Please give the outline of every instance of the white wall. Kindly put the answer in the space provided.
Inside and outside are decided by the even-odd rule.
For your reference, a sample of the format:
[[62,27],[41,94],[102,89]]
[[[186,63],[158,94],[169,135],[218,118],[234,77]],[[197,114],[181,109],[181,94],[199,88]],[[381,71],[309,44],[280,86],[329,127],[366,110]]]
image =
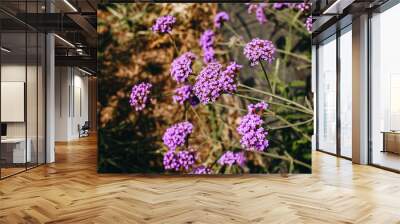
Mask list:
[[83,125],[85,121],[88,121],[88,78],[81,72],[78,69],[70,67],[56,67],[56,76],[55,107],[55,125],[56,129],[55,136],[55,141],[67,141],[79,138],[78,125]]

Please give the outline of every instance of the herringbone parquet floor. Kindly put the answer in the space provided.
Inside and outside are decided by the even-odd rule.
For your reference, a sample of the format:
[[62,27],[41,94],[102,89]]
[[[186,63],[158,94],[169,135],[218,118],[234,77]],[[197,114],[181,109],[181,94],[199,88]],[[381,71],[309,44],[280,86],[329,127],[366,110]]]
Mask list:
[[96,139],[92,137],[80,141],[57,145],[57,163],[40,167],[10,178],[0,181],[0,223],[126,223],[245,223],[371,223],[375,224],[400,223],[400,175],[381,170],[373,167],[353,165],[348,161],[317,152],[313,154],[313,175],[294,175],[287,178],[276,175],[267,175],[232,177],[144,177],[129,175],[97,175],[96,170]]

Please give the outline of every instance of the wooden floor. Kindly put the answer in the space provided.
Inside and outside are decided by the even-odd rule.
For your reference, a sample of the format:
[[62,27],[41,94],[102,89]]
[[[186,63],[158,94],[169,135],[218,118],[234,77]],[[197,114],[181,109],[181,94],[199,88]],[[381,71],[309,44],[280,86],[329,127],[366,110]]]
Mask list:
[[87,138],[81,141],[57,145],[57,163],[40,167],[4,180],[0,181],[0,223],[119,223],[219,223],[379,223],[400,223],[400,175],[372,167],[353,165],[348,161],[317,152],[313,154],[313,175],[294,175],[287,178],[276,175],[264,175],[233,177],[141,177],[129,175],[97,175],[96,170],[96,143],[94,138]]

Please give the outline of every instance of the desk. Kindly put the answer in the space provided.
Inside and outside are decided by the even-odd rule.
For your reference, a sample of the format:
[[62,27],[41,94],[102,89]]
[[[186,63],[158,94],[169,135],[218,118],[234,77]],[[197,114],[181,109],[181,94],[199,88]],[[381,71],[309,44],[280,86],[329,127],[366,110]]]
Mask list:
[[32,143],[30,138],[27,139],[27,143],[26,152],[25,149],[25,138],[8,138],[4,139],[1,139],[1,141],[2,159],[6,159],[6,163],[22,163],[31,162],[31,145]]
[[390,152],[398,154],[400,154],[400,132],[388,131],[390,132],[382,132],[383,134],[383,152]]

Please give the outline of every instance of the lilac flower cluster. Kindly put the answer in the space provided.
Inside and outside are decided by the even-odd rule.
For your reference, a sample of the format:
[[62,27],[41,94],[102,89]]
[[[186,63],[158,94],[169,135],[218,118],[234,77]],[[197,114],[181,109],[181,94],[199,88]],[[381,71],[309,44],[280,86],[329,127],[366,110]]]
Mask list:
[[190,122],[186,121],[185,121],[173,125],[167,129],[163,136],[163,141],[165,145],[170,149],[168,150],[174,150],[178,147],[182,146],[185,144],[188,137],[192,132],[193,130],[193,126]]
[[186,151],[173,152],[175,151],[168,151],[168,152],[164,154],[163,161],[164,168],[167,170],[174,170],[176,171],[183,170],[187,171],[191,169],[191,168],[195,162],[195,155],[193,151],[189,150],[188,151],[184,150]]
[[192,87],[189,85],[185,85],[176,89],[175,88],[175,93],[173,97],[173,100],[175,103],[184,104],[185,101],[190,99],[191,95]]
[[157,19],[155,23],[152,27],[153,32],[168,33],[169,33],[172,31],[172,27],[175,22],[176,22],[176,18],[170,15],[166,15],[158,18]]
[[266,111],[268,107],[268,104],[263,101],[261,102],[260,102],[256,104],[251,104],[247,106],[248,110],[248,113],[254,114],[258,114],[258,113]]
[[306,28],[308,31],[309,32],[313,31],[312,30],[312,16],[308,16],[310,17],[307,17],[305,24]]
[[217,28],[221,28],[224,22],[228,21],[230,17],[229,16],[226,12],[223,11],[218,13],[217,14],[214,19],[214,26]]
[[186,52],[174,60],[171,65],[170,71],[171,75],[175,81],[182,83],[186,81],[189,75],[193,72],[192,68],[193,60],[197,59],[196,58],[196,54],[195,56],[192,52]]
[[276,49],[272,42],[268,40],[263,40],[258,38],[254,38],[253,40],[246,44],[245,48],[244,49],[244,54],[250,61],[251,66],[258,65],[259,61],[264,60],[271,64],[274,59],[275,59],[275,55]]
[[246,160],[245,156],[243,152],[239,152],[235,153],[230,151],[227,151],[222,155],[218,161],[218,164],[223,165],[235,165],[244,166]]
[[237,87],[237,78],[236,80],[237,75],[242,67],[242,65],[240,65],[235,62],[231,62],[221,74],[220,81],[218,81],[222,84],[222,88],[224,92],[231,93],[235,91],[236,91]]
[[256,18],[260,24],[263,24],[267,22],[267,18],[266,18],[264,9],[266,6],[266,4],[264,3],[261,3],[257,4],[247,4],[249,5],[248,9],[248,13],[251,14],[255,13],[256,14]]
[[308,3],[297,3],[296,5],[295,3],[295,8],[303,12],[308,11],[311,7],[312,6]]
[[266,137],[268,133],[262,126],[264,122],[259,114],[255,114],[263,111],[261,110],[266,110],[268,105],[265,103],[261,103],[254,105],[249,105],[248,108],[249,109],[248,114],[241,118],[240,124],[237,128],[238,133],[242,136],[240,142],[243,148],[249,151],[264,151],[264,149],[268,147],[269,143]]
[[202,165],[198,167],[197,167],[192,170],[191,174],[212,174],[212,173],[211,169]]
[[151,91],[150,90],[152,86],[150,83],[139,83],[141,84],[134,85],[131,90],[130,98],[129,102],[131,106],[135,108],[136,111],[140,111],[144,109],[147,103],[148,99],[148,95],[149,95]]
[[202,48],[203,54],[203,59],[204,63],[209,64],[207,63],[215,62],[216,60],[214,56],[215,56],[214,47],[213,49],[214,37],[214,32],[211,30],[209,29],[205,31],[201,35],[199,43]]
[[239,71],[242,66],[234,62],[233,62],[225,69],[227,70],[222,71],[222,65],[218,63],[211,63],[201,70],[199,74],[196,78],[196,81],[193,88],[194,93],[198,98],[202,104],[207,104],[215,101],[221,94],[226,93],[230,93],[236,90],[236,75]]

